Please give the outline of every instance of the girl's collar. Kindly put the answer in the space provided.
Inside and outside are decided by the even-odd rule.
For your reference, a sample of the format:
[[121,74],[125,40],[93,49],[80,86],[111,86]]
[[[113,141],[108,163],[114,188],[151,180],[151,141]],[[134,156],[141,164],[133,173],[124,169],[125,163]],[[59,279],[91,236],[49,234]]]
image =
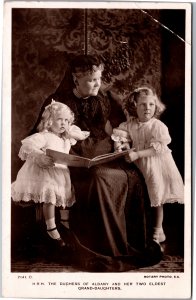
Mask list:
[[138,117],[137,119],[136,119],[139,126],[139,127],[144,125],[147,124],[151,123],[154,119],[154,117],[151,118],[151,119],[145,122],[141,122]]
[[54,135],[60,138],[62,138],[62,135],[60,136],[52,131],[50,131],[46,129],[42,132],[47,133],[49,133]]

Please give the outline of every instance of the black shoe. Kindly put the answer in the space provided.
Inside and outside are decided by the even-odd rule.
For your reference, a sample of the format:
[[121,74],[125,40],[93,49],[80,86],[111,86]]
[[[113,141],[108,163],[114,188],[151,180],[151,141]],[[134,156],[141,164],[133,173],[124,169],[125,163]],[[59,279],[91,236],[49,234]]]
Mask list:
[[163,256],[163,251],[161,246],[160,245],[160,244],[153,240],[150,240],[143,252],[142,250],[139,258],[140,267],[143,267],[152,266],[159,263],[162,260]]
[[53,242],[55,242],[57,246],[61,247],[65,247],[66,245],[62,238],[57,238],[59,239],[51,239],[55,241]]
[[74,234],[71,229],[66,227],[62,224],[60,223],[58,226],[58,230],[63,239],[65,243],[65,247],[66,247],[68,251],[73,252],[73,253],[77,251],[78,246],[79,242]]
[[[65,243],[61,237],[56,239],[54,239],[49,235],[48,235],[50,242],[52,242],[54,246],[61,247],[59,248],[64,247],[65,247],[66,244]],[[50,232],[53,231],[57,229],[55,226],[54,228],[46,230],[48,231],[46,232]]]

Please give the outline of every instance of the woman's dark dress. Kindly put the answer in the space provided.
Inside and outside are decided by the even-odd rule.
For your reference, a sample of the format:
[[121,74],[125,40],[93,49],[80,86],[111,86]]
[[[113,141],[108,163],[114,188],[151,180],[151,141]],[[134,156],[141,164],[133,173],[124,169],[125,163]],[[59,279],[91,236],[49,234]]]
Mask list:
[[[72,183],[75,189],[77,203],[74,206],[71,211],[71,227],[78,237],[82,244],[95,251],[102,254],[114,256],[127,255],[132,247],[139,249],[145,248],[146,236],[146,225],[145,202],[148,201],[145,184],[142,176],[133,164],[127,164],[122,158],[118,160],[87,169],[85,168],[70,168]],[[46,100],[43,105],[36,126],[39,123],[42,112],[47,105],[51,103],[51,99],[67,104],[75,114],[75,124],[83,130],[90,130],[90,137],[82,142],[78,142],[72,149],[73,153],[91,158],[95,156],[113,151],[113,144],[110,137],[105,132],[105,125],[108,119],[112,125],[117,126],[122,120],[120,117],[118,121],[115,116],[122,116],[121,108],[113,101],[100,92],[96,97],[90,97],[87,99],[77,98],[72,91],[58,91],[58,90]]]

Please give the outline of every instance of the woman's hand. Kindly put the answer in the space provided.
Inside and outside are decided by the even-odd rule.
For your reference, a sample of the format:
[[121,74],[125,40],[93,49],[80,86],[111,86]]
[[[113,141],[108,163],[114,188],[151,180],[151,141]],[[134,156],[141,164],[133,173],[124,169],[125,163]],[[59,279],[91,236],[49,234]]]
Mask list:
[[120,152],[124,150],[129,150],[130,148],[130,146],[128,142],[114,142],[114,149],[119,152]]
[[114,141],[114,150],[117,152],[121,152],[122,151],[121,146],[122,148],[122,143],[120,142]]

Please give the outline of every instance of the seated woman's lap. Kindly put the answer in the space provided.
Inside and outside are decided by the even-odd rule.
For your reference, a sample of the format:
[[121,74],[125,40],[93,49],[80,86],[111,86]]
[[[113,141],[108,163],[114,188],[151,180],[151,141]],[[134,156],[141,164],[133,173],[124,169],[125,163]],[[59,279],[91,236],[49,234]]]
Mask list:
[[[71,174],[72,182],[74,186],[76,195],[76,204],[72,212],[71,224],[73,229],[84,244],[93,250],[108,255],[119,255],[128,254],[128,243],[135,247],[143,247],[145,243],[145,212],[144,208],[145,194],[145,184],[137,169],[133,168],[122,160],[112,162],[87,169],[71,168]],[[135,216],[137,213],[137,219]]]

